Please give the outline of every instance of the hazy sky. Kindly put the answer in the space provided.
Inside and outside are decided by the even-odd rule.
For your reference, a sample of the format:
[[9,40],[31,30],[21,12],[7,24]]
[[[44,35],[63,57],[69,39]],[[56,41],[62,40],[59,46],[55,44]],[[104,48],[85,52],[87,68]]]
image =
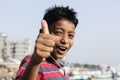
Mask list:
[[79,22],[79,23],[76,29],[75,43],[71,50],[68,53],[68,61],[71,62],[76,62],[84,64],[86,63],[91,64],[110,64],[115,65],[120,63],[120,15],[120,0],[0,0],[0,32],[4,32],[8,36],[10,40],[21,40],[25,38],[27,38],[31,39],[31,43],[34,44],[34,42],[38,34],[40,27],[40,22],[46,9],[49,7],[56,5],[70,6],[70,8],[74,8],[78,13],[77,18],[78,16]]

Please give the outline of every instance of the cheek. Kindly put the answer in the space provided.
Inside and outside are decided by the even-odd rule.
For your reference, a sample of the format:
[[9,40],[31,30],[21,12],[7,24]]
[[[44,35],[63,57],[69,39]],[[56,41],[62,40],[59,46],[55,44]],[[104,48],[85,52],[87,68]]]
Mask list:
[[69,47],[71,48],[73,46],[74,42],[74,40],[71,40],[69,43]]
[[59,43],[61,38],[59,36],[55,36],[55,43]]

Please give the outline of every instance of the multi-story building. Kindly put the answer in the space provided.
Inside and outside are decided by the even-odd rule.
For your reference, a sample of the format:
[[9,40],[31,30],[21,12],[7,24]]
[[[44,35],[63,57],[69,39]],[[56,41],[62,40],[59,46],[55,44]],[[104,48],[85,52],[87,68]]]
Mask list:
[[0,58],[4,59],[5,61],[7,58],[7,46],[8,36],[7,38],[6,34],[2,33],[0,33]]
[[31,54],[30,44],[30,40],[29,39],[25,39],[21,41],[12,41],[8,40],[8,38],[4,33],[0,33],[0,58],[4,60],[8,59],[6,58],[20,59],[20,60],[24,58],[23,57],[29,54]]
[[10,41],[8,42],[9,48],[9,56],[13,58],[20,59],[20,60],[24,57],[29,54],[31,54],[30,47],[30,40],[29,39],[25,39],[21,41],[14,41],[16,42]]

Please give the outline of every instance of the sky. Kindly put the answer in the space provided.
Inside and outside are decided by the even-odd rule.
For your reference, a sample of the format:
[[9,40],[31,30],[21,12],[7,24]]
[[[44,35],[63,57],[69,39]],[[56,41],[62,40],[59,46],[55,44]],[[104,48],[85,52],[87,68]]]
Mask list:
[[34,45],[34,41],[35,41],[41,27],[40,21],[42,20],[44,14],[46,9],[55,5],[59,5],[68,6],[74,9],[77,13],[77,18],[79,19],[79,23],[76,29],[75,41],[73,46],[69,52],[68,53],[68,61],[71,63],[91,64],[99,64],[103,65],[104,64],[115,65],[119,65],[120,63],[120,15],[120,0],[33,0],[0,0],[0,32],[2,32],[6,34],[10,40],[16,41],[25,39],[26,38],[30,39],[32,44],[31,48],[33,49]]

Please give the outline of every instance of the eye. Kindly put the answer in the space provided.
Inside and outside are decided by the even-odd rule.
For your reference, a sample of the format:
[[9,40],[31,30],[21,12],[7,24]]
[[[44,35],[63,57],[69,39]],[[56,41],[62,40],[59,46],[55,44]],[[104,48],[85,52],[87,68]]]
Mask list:
[[74,34],[69,34],[68,37],[69,35],[69,39],[73,39],[74,38]]
[[55,31],[55,35],[60,35],[64,32],[61,31]]

